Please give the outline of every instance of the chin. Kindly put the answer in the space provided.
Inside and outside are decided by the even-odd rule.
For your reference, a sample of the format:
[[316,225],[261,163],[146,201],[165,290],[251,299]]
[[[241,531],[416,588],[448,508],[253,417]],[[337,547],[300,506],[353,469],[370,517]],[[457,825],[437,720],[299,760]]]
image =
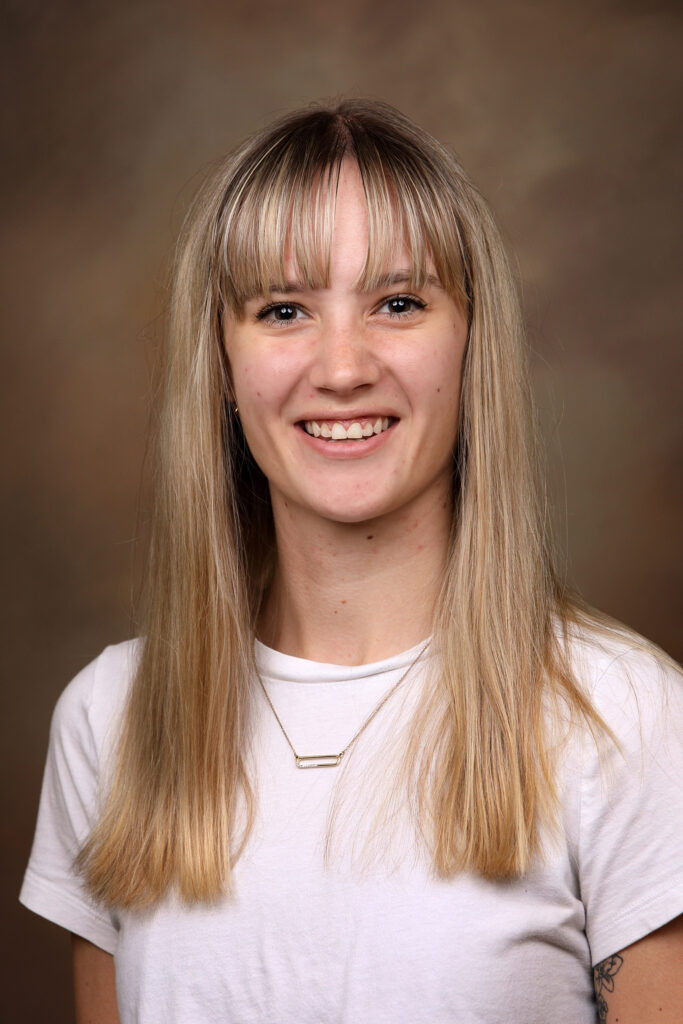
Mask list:
[[356,503],[348,502],[330,503],[316,508],[315,510],[322,518],[342,524],[361,524],[379,518],[393,510],[387,503],[379,502],[370,502],[366,499]]

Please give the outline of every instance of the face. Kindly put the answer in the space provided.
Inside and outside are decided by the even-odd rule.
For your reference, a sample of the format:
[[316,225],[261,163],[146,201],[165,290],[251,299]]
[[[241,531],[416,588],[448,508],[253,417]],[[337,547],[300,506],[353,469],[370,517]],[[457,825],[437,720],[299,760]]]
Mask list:
[[462,361],[467,337],[467,322],[454,300],[442,289],[434,273],[426,285],[416,291],[409,282],[409,254],[399,250],[386,272],[386,284],[373,292],[360,291],[356,284],[364,265],[368,243],[367,214],[363,189],[356,165],[347,159],[342,166],[337,198],[328,289],[308,289],[297,281],[296,269],[289,260],[287,289],[247,301],[241,317],[226,324],[225,342],[242,426],[252,454],[269,481],[274,515],[312,516],[343,523],[358,523],[394,514],[411,514],[422,502],[443,501],[451,488],[453,452],[457,430]]

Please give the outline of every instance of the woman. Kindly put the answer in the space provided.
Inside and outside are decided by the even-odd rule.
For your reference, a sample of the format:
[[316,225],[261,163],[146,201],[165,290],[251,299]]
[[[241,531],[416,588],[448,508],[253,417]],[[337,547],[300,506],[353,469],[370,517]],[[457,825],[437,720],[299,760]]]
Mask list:
[[539,501],[521,325],[509,268],[489,210],[452,157],[404,116],[379,103],[349,101],[293,114],[248,140],[213,176],[190,214],[177,265],[159,442],[158,481],[143,642],[109,648],[71,683],[57,706],[35,844],[22,895],[25,904],[74,932],[75,987],[79,1021],[507,1021],[672,1021],[681,1005],[683,873],[675,819],[681,805],[675,723],[682,715],[680,676],[661,652],[573,601],[552,570],[543,502]]

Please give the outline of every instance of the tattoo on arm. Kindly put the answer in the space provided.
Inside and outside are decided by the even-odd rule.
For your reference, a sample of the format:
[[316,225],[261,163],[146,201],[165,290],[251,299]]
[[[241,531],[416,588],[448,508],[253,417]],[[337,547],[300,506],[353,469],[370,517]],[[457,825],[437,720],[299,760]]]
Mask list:
[[614,992],[614,977],[623,964],[623,959],[620,955],[616,954],[607,958],[595,966],[593,971],[598,1017],[599,1024],[606,1024],[607,1020],[608,1006],[605,994]]

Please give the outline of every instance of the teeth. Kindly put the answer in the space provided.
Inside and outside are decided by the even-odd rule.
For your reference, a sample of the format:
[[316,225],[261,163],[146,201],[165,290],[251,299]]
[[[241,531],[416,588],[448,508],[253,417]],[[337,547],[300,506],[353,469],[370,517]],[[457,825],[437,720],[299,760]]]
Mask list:
[[374,424],[367,422],[364,427],[359,421],[352,422],[347,430],[340,422],[334,422],[331,428],[328,422],[306,421],[304,425],[306,432],[315,437],[320,437],[334,441],[345,440],[357,440],[370,437],[381,433],[388,428],[390,421],[388,417],[376,418]]

